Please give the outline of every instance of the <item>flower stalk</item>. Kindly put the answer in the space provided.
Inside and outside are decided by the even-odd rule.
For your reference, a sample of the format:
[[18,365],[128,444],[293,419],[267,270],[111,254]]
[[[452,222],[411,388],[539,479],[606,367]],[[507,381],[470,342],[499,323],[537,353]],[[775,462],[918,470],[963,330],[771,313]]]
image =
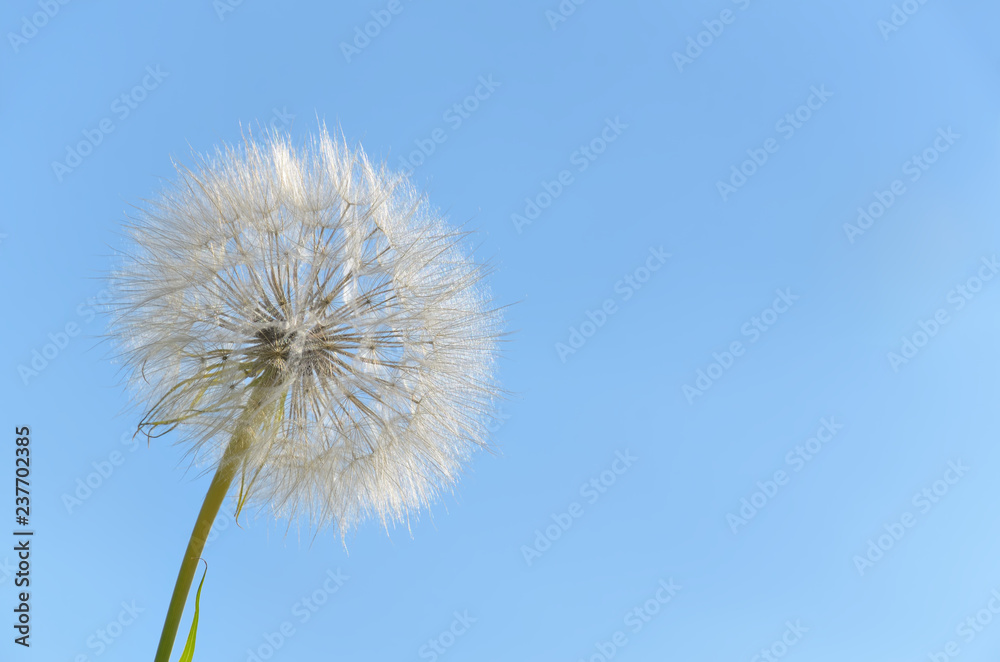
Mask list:
[[199,561],[215,520],[234,480],[243,463],[243,457],[252,444],[257,432],[256,424],[261,420],[264,385],[274,380],[262,380],[252,392],[247,406],[218,466],[201,508],[184,555],[172,595],[154,662],[168,662]]

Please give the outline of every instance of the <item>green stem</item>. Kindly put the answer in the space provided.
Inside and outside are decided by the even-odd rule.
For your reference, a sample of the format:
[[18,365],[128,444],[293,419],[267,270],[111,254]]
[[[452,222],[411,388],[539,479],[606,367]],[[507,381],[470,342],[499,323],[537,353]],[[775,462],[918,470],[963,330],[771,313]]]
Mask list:
[[184,608],[206,541],[223,502],[236,475],[240,469],[243,455],[254,439],[261,409],[261,388],[255,388],[250,397],[250,401],[240,418],[233,436],[220,461],[200,511],[182,561],[171,599],[154,662],[169,662],[172,649],[178,631]]
[[237,441],[235,434],[212,481],[198,516],[181,565],[172,596],[154,662],[169,662],[172,647],[178,631],[186,600],[193,582],[197,567],[211,528],[232,483],[239,466],[239,461],[226,461]]

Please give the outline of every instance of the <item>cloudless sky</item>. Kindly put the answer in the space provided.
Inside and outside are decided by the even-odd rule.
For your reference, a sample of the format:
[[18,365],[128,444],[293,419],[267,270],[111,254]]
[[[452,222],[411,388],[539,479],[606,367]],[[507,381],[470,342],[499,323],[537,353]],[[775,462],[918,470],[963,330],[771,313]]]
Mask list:
[[[492,291],[509,309],[501,379],[511,394],[493,438],[498,452],[478,454],[452,495],[389,534],[375,521],[350,534],[297,532],[263,514],[235,525],[227,514],[209,547],[196,660],[463,660],[664,660],[754,660],[763,648],[787,660],[996,660],[1000,649],[1000,517],[1000,450],[997,445],[1000,354],[1000,188],[999,6],[983,0],[809,3],[733,1],[432,3],[415,0],[344,3],[243,1],[105,3],[11,0],[1,8],[0,277],[2,292],[0,519],[0,659],[78,662],[152,660],[178,564],[210,477],[186,465],[171,438],[131,443],[140,412],[130,409],[97,310],[121,223],[180,163],[264,125],[304,138],[323,120],[412,178],[453,222],[476,230],[477,258],[493,262]],[[31,649],[14,645],[14,427],[31,428]]]

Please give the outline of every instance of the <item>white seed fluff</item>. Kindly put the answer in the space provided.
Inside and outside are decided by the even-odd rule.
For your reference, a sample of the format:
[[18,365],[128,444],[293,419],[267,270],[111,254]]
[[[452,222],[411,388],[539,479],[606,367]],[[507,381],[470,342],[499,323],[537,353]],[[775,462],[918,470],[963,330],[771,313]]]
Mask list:
[[420,510],[453,482],[474,448],[487,444],[487,427],[499,390],[494,376],[501,318],[483,281],[484,270],[463,247],[464,235],[453,231],[404,176],[371,164],[360,147],[351,148],[323,128],[300,148],[274,132],[219,150],[190,169],[178,167],[178,177],[131,219],[113,286],[119,297],[112,323],[129,383],[145,416],[141,427],[150,434],[175,430],[196,464],[218,465],[230,440],[241,431],[251,441],[241,453],[238,479],[241,501],[273,509],[278,517],[306,517],[315,528],[334,524],[342,533],[372,515],[387,525]]

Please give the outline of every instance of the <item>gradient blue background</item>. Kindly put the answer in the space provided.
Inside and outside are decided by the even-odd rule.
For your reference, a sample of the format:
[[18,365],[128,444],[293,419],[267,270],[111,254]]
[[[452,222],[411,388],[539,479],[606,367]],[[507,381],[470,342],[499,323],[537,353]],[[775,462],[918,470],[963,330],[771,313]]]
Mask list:
[[[335,533],[297,535],[265,517],[226,528],[210,546],[197,660],[242,662],[287,620],[296,630],[271,660],[420,660],[421,647],[450,627],[456,610],[478,619],[442,659],[544,661],[589,659],[619,629],[629,637],[615,660],[750,660],[798,619],[808,630],[787,660],[923,660],[955,639],[962,660],[995,660],[1000,654],[1000,623],[992,623],[967,644],[954,627],[985,606],[1000,582],[1000,453],[997,448],[1000,282],[990,283],[898,373],[885,358],[976,271],[980,258],[998,254],[999,6],[988,1],[929,1],[886,41],[876,25],[892,13],[892,2],[811,3],[587,1],[553,31],[544,13],[558,2],[438,3],[403,0],[403,11],[348,64],[339,47],[388,3],[245,2],[221,16],[204,0],[198,2],[68,3],[16,53],[5,35],[2,53],[0,220],[2,485],[13,481],[13,426],[28,424],[33,430],[33,646],[28,652],[12,644],[13,580],[0,570],[0,659],[60,660],[151,660],[176,570],[209,478],[186,469],[169,438],[131,448],[120,443],[137,425],[87,300],[98,295],[127,205],[153,195],[172,167],[286,111],[292,136],[305,136],[323,119],[392,164],[440,126],[448,137],[413,175],[452,220],[478,230],[478,255],[498,266],[492,284],[498,301],[513,304],[501,377],[513,394],[495,438],[499,454],[479,454],[454,493],[390,536],[375,522],[348,536],[346,551]],[[841,228],[948,125],[962,137],[866,234],[850,244]],[[835,439],[736,535],[725,520],[827,416],[845,425]],[[681,391],[771,302],[778,287],[802,297],[704,396],[690,405]],[[851,559],[913,505],[910,499],[960,457],[970,472],[862,577]],[[533,224],[517,233],[510,217],[616,116],[629,127]],[[724,203],[715,183],[771,136],[782,145],[764,167]],[[616,313],[564,364],[554,348],[608,297],[620,303]],[[107,116],[117,128],[60,183],[50,165]],[[825,85],[834,95],[789,141],[777,135],[774,123],[806,100],[811,86]],[[736,20],[681,73],[671,56],[728,7]],[[629,632],[622,619],[670,577],[683,588],[639,633]],[[529,566],[521,549],[575,501],[584,515]],[[623,302],[614,285],[661,245],[673,256],[631,299]],[[116,449],[125,461],[70,515],[62,499]],[[639,458],[594,505],[578,490],[626,449]],[[170,74],[126,119],[118,119],[110,104],[142,80],[148,65]],[[442,116],[489,74],[502,85],[456,130]],[[337,568],[351,579],[305,624],[292,610]],[[83,331],[25,384],[18,371],[70,322]],[[145,609],[100,656],[87,640],[119,615],[122,600]],[[0,562],[11,559],[13,498],[4,486],[0,503]],[[0,10],[2,34],[18,30],[38,4],[12,0]]]

